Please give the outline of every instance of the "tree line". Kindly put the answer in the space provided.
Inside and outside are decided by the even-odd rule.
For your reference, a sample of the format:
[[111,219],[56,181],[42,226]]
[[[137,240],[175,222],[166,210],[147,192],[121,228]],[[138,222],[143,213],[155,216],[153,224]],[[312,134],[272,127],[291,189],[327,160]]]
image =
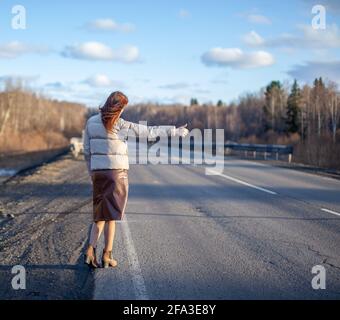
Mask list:
[[35,93],[27,89],[23,89],[21,84],[8,80],[3,91],[0,92],[0,152],[4,153],[43,150],[67,146],[69,142],[69,138],[73,136],[79,136],[82,132],[85,120],[85,116],[87,111],[86,107],[80,104],[58,101],[46,98]]
[[[296,80],[291,84],[273,81],[257,92],[244,94],[235,101],[227,104],[220,99],[217,104],[207,103],[201,104],[196,98],[192,98],[189,105],[136,104],[126,108],[123,117],[133,122],[146,121],[151,125],[173,124],[178,126],[188,123],[189,129],[198,128],[224,129],[226,140],[237,142],[258,143],[293,144],[295,148],[294,156],[296,161],[328,168],[340,168],[340,143],[339,139],[340,111],[340,98],[337,85],[332,81],[325,82],[322,78],[314,79],[313,85],[305,84],[301,87]],[[81,135],[86,119],[92,114],[98,111],[98,107],[89,109],[80,104],[49,99],[8,81],[4,90],[0,92],[0,152],[23,151],[54,148],[58,146],[66,146],[69,142],[69,138]]]
[[306,85],[301,89],[295,79],[289,94],[285,91],[280,82],[274,80],[266,89],[265,94],[264,117],[265,121],[264,126],[264,131],[272,130],[281,133],[298,133],[303,140],[315,136],[320,137],[323,135],[331,135],[334,143],[337,139],[337,132],[340,116],[340,102],[338,89],[336,83],[330,82],[326,85],[322,78],[316,79],[312,87]]

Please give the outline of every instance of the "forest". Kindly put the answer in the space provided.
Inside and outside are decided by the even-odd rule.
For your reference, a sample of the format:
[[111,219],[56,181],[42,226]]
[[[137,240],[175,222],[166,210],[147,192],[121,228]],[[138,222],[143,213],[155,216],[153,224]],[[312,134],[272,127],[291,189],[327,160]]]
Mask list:
[[237,142],[252,143],[289,144],[294,146],[294,161],[326,168],[340,169],[340,132],[339,128],[340,122],[340,95],[336,83],[319,78],[314,81],[312,86],[306,84],[301,87],[296,80],[293,84],[282,83],[278,81],[273,81],[266,87],[255,93],[246,93],[236,101],[226,105],[221,99],[216,105],[208,104],[200,104],[195,98],[191,99],[190,106],[172,105],[167,106],[155,105],[136,105],[126,109],[124,116],[129,120],[136,121],[140,119],[148,120],[150,124],[172,124],[181,125],[188,123],[190,128],[215,128],[224,129],[226,140]]

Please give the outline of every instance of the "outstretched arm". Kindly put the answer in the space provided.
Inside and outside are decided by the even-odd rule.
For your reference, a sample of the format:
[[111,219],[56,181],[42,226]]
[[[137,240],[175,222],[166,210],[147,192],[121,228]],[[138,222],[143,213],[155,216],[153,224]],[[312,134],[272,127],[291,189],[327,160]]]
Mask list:
[[120,129],[127,132],[125,133],[128,137],[130,129],[135,136],[149,138],[151,139],[159,137],[172,136],[180,136],[184,137],[190,132],[186,129],[187,125],[177,128],[174,126],[148,126],[127,121],[120,119]]

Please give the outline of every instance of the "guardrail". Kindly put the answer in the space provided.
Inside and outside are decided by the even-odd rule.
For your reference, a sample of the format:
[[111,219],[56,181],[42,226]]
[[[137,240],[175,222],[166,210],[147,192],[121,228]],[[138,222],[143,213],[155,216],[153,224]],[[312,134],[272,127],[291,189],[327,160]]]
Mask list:
[[[237,151],[244,152],[244,156],[248,157],[250,153],[253,158],[257,159],[260,154],[266,161],[270,157],[275,158],[273,159],[279,160],[281,155],[287,155],[287,160],[291,164],[293,155],[294,148],[290,145],[283,145],[249,144],[241,144],[233,142],[228,142],[224,144],[210,144],[210,148],[212,148],[213,153],[218,149],[220,153],[224,149],[224,154],[229,154],[233,151]],[[184,148],[186,149],[190,148],[192,151],[194,148],[194,141],[191,140],[190,143],[184,143],[180,140],[179,147],[180,149]],[[204,150],[204,144],[202,141],[202,147]]]
[[244,151],[245,152],[245,156],[248,156],[248,152],[252,152],[253,153],[253,157],[256,158],[257,157],[257,153],[263,153],[263,156],[265,160],[266,160],[269,154],[275,154],[276,160],[279,160],[279,155],[288,155],[288,160],[290,164],[292,160],[293,150],[294,152],[293,146],[289,145],[288,146],[284,145],[275,145],[253,144],[242,144],[232,143],[228,143],[224,146],[226,153],[230,153],[230,150],[240,151]]
[[[293,146],[289,145],[251,144],[242,144],[234,142],[228,142],[223,145],[214,143],[209,144],[209,149],[214,153],[218,150],[222,153],[224,149],[224,154],[229,154],[233,151],[237,151],[244,152],[244,156],[248,157],[250,153],[253,158],[257,159],[260,154],[266,161],[270,156],[276,160],[280,160],[280,155],[287,155],[287,160],[291,164],[294,150]],[[187,141],[179,140],[179,150],[188,149],[193,150],[197,147],[201,147],[204,151],[204,141],[195,144],[194,140]],[[148,141],[151,145],[160,140],[158,138],[154,141]],[[171,148],[170,137],[168,141],[168,146]],[[203,144],[200,146],[199,143]]]

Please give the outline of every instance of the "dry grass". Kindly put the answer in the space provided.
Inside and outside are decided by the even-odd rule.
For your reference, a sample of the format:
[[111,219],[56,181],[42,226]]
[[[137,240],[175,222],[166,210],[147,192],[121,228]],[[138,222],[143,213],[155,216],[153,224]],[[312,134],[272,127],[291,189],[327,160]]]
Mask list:
[[340,169],[340,143],[333,143],[331,137],[323,136],[324,137],[317,138],[317,137],[312,140],[301,142],[295,146],[295,150],[294,155],[296,161],[301,163],[319,167],[321,168],[336,169]]
[[20,133],[16,132],[16,133],[5,132],[0,138],[0,154],[10,154],[20,152],[25,152],[38,151],[59,148],[64,147],[68,145],[68,139],[61,133],[53,132],[49,132],[45,133],[33,131],[33,132]]
[[52,100],[35,94],[20,88],[14,88],[0,93],[0,154],[6,154],[20,152],[28,152],[54,149],[67,146],[72,136],[80,136],[84,127],[87,110],[84,106],[79,104]]

